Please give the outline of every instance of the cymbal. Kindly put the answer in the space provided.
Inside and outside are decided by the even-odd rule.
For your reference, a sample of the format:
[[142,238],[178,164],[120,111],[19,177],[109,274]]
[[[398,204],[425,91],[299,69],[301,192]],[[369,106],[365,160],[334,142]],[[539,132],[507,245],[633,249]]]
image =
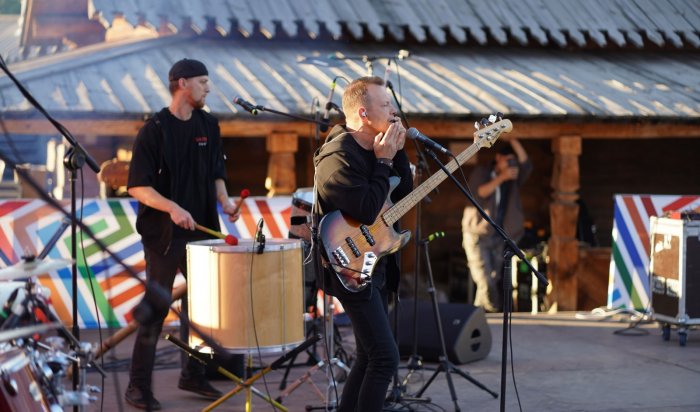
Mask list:
[[61,326],[61,322],[56,322],[52,323],[40,324],[5,330],[7,331],[0,331],[0,342],[8,341],[14,339],[50,330],[56,329]]
[[10,280],[35,276],[70,266],[72,264],[72,260],[64,259],[56,259],[50,260],[46,259],[44,260],[23,260],[12,266],[0,270],[0,280]]

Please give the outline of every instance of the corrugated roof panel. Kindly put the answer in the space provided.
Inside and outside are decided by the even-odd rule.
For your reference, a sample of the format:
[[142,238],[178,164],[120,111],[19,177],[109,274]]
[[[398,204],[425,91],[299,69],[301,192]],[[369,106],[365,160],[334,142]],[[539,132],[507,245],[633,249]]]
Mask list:
[[533,39],[542,46],[548,44],[547,32],[561,48],[571,46],[570,41],[581,48],[586,45],[586,34],[601,47],[608,47],[608,38],[618,47],[624,46],[628,41],[638,47],[643,47],[642,33],[654,44],[661,46],[667,41],[678,47],[699,47],[700,12],[696,1],[690,0],[496,0],[486,3],[481,0],[400,0],[346,2],[331,0],[261,0],[254,2],[231,0],[197,1],[175,0],[154,0],[147,2],[132,0],[93,0],[96,8],[111,22],[116,12],[122,12],[130,23],[136,25],[141,14],[154,28],[159,26],[159,16],[164,15],[182,31],[183,17],[190,17],[193,24],[203,30],[206,26],[205,16],[216,17],[216,24],[225,31],[229,30],[228,20],[237,19],[243,31],[251,34],[256,21],[264,32],[274,34],[277,22],[288,36],[296,36],[297,22],[301,21],[306,32],[318,34],[319,24],[324,23],[334,38],[339,38],[341,34],[340,22],[346,24],[352,38],[358,40],[362,38],[365,25],[375,40],[384,41],[384,26],[397,41],[404,42],[404,27],[420,42],[434,41],[441,44],[446,41],[445,29],[461,44],[469,40],[462,32],[468,31],[473,39],[481,45],[487,42],[485,27],[497,42],[503,45],[508,43],[507,31],[522,45],[528,45]]
[[[700,112],[700,53],[636,52],[597,53],[506,49],[490,50],[480,49],[415,47],[403,60],[398,60],[395,46],[346,45],[339,50],[336,43],[298,42],[257,42],[199,38],[192,40],[161,38],[137,44],[108,45],[70,52],[29,62],[12,64],[11,68],[48,110],[81,113],[92,111],[108,115],[152,113],[168,103],[167,72],[172,64],[185,56],[203,61],[209,67],[212,89],[208,103],[212,111],[222,116],[249,116],[230,102],[236,94],[255,104],[293,113],[307,112],[312,98],[324,105],[333,78],[340,76],[350,79],[366,75],[368,70],[361,58],[375,57],[373,74],[388,76],[401,95],[406,109],[424,115],[452,115],[481,114],[496,111],[522,116],[644,116],[697,117]],[[28,109],[28,104],[3,75],[0,79],[1,111],[20,111]],[[316,57],[333,65],[297,64],[298,55]],[[339,80],[334,101],[338,102],[345,82]],[[387,59],[392,59],[391,69],[387,72]]]

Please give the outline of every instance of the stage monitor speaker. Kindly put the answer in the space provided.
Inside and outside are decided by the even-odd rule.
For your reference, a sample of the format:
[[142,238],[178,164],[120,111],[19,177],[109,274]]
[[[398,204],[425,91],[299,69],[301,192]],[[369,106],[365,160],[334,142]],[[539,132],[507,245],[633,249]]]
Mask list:
[[[483,308],[465,304],[439,303],[440,318],[444,335],[448,360],[455,364],[462,364],[475,361],[484,358],[489,354],[492,344],[490,331]],[[417,353],[426,361],[437,361],[442,352],[431,301],[418,301],[417,310]],[[412,300],[400,301],[398,324],[398,345],[401,356],[410,356],[413,350],[414,309]],[[389,319],[394,320],[393,313]]]

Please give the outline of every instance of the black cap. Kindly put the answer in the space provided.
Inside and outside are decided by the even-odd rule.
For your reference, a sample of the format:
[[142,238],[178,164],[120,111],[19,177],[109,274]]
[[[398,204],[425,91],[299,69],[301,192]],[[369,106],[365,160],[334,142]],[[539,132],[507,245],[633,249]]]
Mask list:
[[168,75],[169,81],[173,81],[182,78],[188,78],[206,75],[209,75],[206,66],[201,62],[197,60],[185,58],[175,63],[170,70]]

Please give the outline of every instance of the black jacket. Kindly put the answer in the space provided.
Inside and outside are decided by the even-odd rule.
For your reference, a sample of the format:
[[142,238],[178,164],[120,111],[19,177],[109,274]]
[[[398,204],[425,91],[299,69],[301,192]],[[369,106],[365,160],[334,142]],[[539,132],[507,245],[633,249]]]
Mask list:
[[[371,224],[376,220],[389,194],[389,177],[393,175],[400,177],[401,181],[391,195],[391,201],[395,202],[406,196],[413,189],[412,176],[408,159],[404,150],[399,151],[394,158],[393,168],[378,163],[373,151],[362,148],[342,126],[335,126],[329,134],[324,145],[319,149],[314,158],[316,169],[315,179],[318,191],[318,204],[321,217],[338,209],[345,215],[364,224]],[[394,291],[398,288],[399,270],[396,255],[389,255],[379,261],[373,274],[373,285],[381,287],[386,281],[386,286]],[[361,299],[368,299],[371,288],[366,289],[359,293],[347,292],[331,271],[326,269],[323,286],[327,293],[336,296],[356,296]]]

